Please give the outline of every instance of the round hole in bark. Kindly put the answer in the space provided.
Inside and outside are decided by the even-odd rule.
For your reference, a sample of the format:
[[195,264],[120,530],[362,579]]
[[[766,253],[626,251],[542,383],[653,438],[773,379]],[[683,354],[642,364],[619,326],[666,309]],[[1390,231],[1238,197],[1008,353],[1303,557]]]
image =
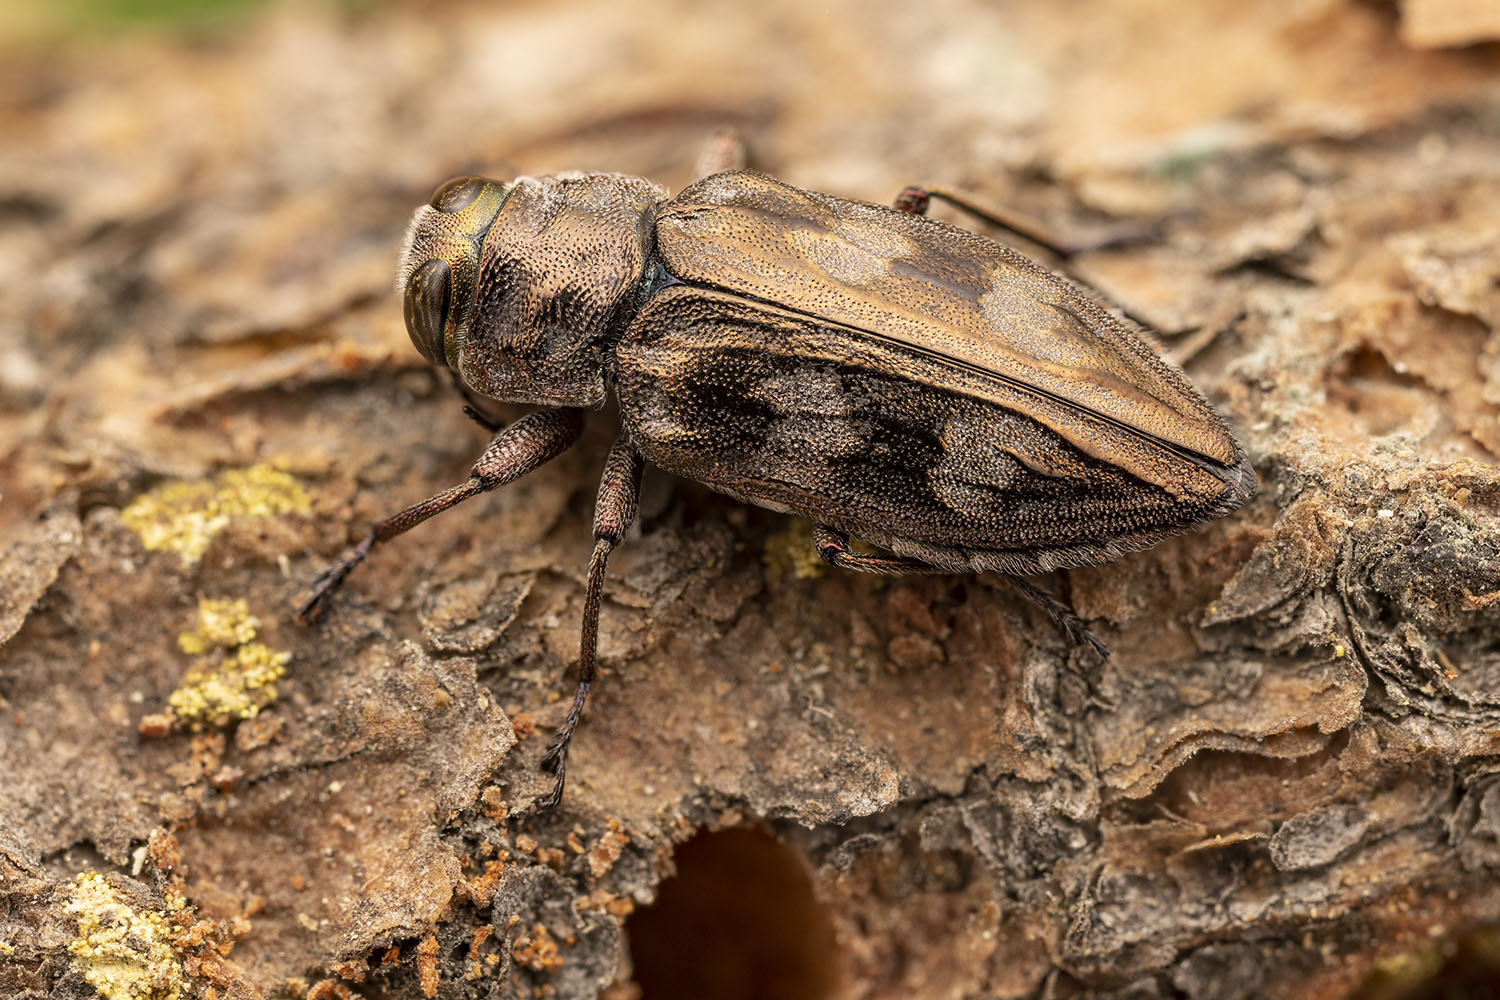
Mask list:
[[775,997],[779,1000],[818,1000],[831,994],[836,978],[835,935],[830,917],[816,898],[801,854],[762,829],[743,827],[697,834],[674,852],[678,872],[661,884],[656,902],[633,913],[626,922],[626,932],[641,1000],[670,1000],[711,997],[721,1000]]

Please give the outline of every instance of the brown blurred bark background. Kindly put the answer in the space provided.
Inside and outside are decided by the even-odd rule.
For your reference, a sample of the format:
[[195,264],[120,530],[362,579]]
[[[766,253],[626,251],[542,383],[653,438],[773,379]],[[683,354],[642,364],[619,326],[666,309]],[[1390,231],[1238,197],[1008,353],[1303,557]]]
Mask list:
[[[1500,12],[1481,0],[1206,2],[616,3],[252,5],[212,24],[90,27],[9,16],[0,74],[0,991],[11,996],[726,997],[1399,997],[1500,968],[1500,470]],[[593,491],[614,418],[596,414],[581,446],[522,482],[425,526],[366,563],[316,627],[296,627],[289,611],[307,579],[384,514],[463,478],[486,437],[409,345],[388,281],[408,214],[447,176],[610,168],[682,187],[709,132],[737,126],[756,166],[801,186],[882,202],[913,181],[950,185],[1083,237],[1124,223],[1149,238],[1077,258],[1072,271],[1153,326],[1249,447],[1263,488],[1243,512],[1149,552],[1048,579],[1116,650],[1108,664],[1067,645],[1038,611],[985,577],[882,581],[819,570],[802,526],[649,471],[641,527],[612,560],[601,630],[602,676],[575,746],[568,797],[554,813],[531,812],[548,779],[535,768],[571,688]]]

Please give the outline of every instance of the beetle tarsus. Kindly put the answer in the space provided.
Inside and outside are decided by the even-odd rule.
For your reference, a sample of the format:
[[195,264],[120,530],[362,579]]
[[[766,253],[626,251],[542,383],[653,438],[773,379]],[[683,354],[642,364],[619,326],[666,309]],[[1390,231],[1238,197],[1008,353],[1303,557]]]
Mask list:
[[537,802],[542,809],[549,809],[558,805],[562,798],[566,781],[566,769],[568,744],[559,733],[549,747],[541,762],[541,769],[553,772],[555,777],[552,789]]
[[1005,578],[1013,587],[1044,610],[1073,643],[1080,645],[1086,644],[1092,647],[1104,660],[1112,654],[1110,648],[1093,634],[1073,610],[1050,595],[1019,577],[1007,574]]
[[309,596],[296,608],[295,619],[301,624],[308,624],[316,619],[322,608],[324,598],[339,587],[350,572],[366,557],[377,540],[376,533],[372,532],[347,555],[318,574],[311,582]]
[[[541,762],[542,769],[551,771],[555,776],[554,788],[540,803],[546,809],[560,802],[565,783],[567,753],[594,678],[597,659],[597,626],[607,560],[614,543],[608,537],[596,540],[587,582],[578,668],[578,683],[570,708]],[[601,483],[601,494],[605,491]]]
[[591,683],[580,681],[574,699],[564,723],[549,746],[540,763],[541,769],[552,772],[555,777],[553,789],[538,802],[542,808],[552,808],[560,802],[565,788],[567,756],[571,738],[580,718],[583,705],[586,700]]
[[450,381],[455,392],[465,401],[462,412],[492,435],[499,432],[504,425],[503,421],[491,417],[485,412],[483,398],[467,385],[456,370],[446,369]]

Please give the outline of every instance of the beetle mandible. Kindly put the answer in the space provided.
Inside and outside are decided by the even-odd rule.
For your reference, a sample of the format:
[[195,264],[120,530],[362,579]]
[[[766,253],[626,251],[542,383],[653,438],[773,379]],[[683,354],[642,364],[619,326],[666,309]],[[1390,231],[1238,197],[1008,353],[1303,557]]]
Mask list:
[[[1237,509],[1254,493],[1257,479],[1245,452],[1203,397],[1129,325],[1065,279],[1005,246],[924,215],[929,191],[908,187],[891,208],[806,191],[752,171],[728,170],[704,177],[673,197],[650,180],[613,173],[566,173],[507,182],[465,176],[442,185],[411,221],[397,273],[407,327],[416,349],[480,396],[543,407],[499,429],[464,482],[380,522],[361,543],[316,578],[298,616],[305,620],[374,546],[461,502],[531,472],[577,441],[584,411],[616,396],[623,428],[606,461],[596,501],[575,697],[542,763],[556,774],[546,807],[562,797],[570,741],[594,677],[600,601],[607,559],[633,521],[645,461],[750,503],[811,518],[815,549],[831,565],[877,574],[999,572],[1045,609],[1072,638],[1109,653],[1068,608],[1018,576],[1107,561]],[[1009,224],[949,193],[932,191],[984,220]],[[852,536],[883,553],[851,549]]]

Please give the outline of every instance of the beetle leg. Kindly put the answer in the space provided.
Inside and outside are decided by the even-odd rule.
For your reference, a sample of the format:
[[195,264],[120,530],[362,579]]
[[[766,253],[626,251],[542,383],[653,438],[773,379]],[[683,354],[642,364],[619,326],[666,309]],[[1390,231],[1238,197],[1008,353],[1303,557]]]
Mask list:
[[457,371],[450,369],[448,371],[453,388],[465,401],[461,411],[469,418],[493,435],[501,429],[503,422],[489,416],[483,409],[482,398],[465,384]]
[[341,559],[323,571],[311,582],[311,594],[297,609],[296,618],[304,623],[312,619],[324,598],[339,586],[352,569],[364,559],[375,545],[393,538],[463,501],[512,481],[554,458],[577,440],[582,428],[582,412],[573,408],[529,413],[496,433],[482,455],[474,465],[467,481],[411,506],[376,525],[365,539]]
[[[930,573],[949,573],[953,570],[934,566],[919,560],[905,557],[868,555],[849,551],[848,536],[825,524],[816,524],[813,530],[814,543],[820,556],[831,565],[841,568],[886,575],[904,575]],[[1072,642],[1081,645],[1086,643],[1107,659],[1111,650],[1089,630],[1075,612],[1062,603],[1018,576],[1002,574],[1007,581],[1023,595],[1043,609]]]
[[898,210],[924,216],[933,199],[943,201],[985,222],[1020,236],[1066,259],[1086,248],[1065,239],[1039,221],[1012,211],[980,205],[963,195],[944,188],[911,185],[903,189],[895,200],[894,205]]
[[503,426],[501,422],[491,418],[472,405],[465,403],[461,409],[464,415],[491,433],[496,435]]
[[595,675],[599,616],[603,584],[609,555],[628,529],[637,512],[644,461],[640,453],[623,435],[609,453],[599,488],[594,514],[593,531],[595,542],[587,579],[578,668],[578,685],[567,715],[542,760],[542,766],[555,774],[554,788],[541,802],[543,809],[555,806],[561,799],[565,782],[567,752]]
[[710,175],[726,171],[742,169],[746,166],[747,156],[745,145],[738,129],[731,125],[724,125],[714,130],[704,145],[694,170],[694,180],[700,180]]
[[1038,220],[1014,211],[981,205],[963,194],[944,188],[911,185],[903,189],[894,201],[894,207],[901,211],[924,216],[933,199],[943,201],[984,222],[1019,236],[1065,259],[1086,251],[1093,251],[1139,242],[1151,237],[1156,231],[1155,226],[1130,223],[1121,223],[1096,230],[1088,238],[1068,240]]
[[855,552],[848,548],[848,535],[824,524],[815,524],[813,530],[813,541],[819,555],[828,564],[844,569],[883,575],[944,574],[953,571],[915,559],[905,557],[873,555]]
[[1087,643],[1103,658],[1107,659],[1111,653],[1111,649],[1091,632],[1073,610],[1044,591],[1017,576],[1006,574],[1005,579],[1022,594],[1042,608],[1071,641],[1079,645]]
[[893,208],[905,213],[925,216],[927,211],[930,206],[931,196],[929,189],[916,185],[908,185],[899,192],[893,203]]

